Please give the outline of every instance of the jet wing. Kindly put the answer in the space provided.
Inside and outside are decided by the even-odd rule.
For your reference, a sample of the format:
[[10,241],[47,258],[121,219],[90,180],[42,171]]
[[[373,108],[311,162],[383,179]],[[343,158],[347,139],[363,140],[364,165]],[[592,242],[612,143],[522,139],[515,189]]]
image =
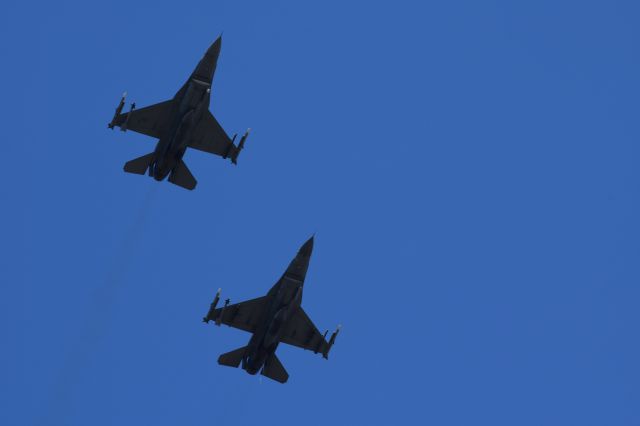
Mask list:
[[310,350],[323,353],[328,349],[328,343],[320,332],[302,308],[301,306],[289,321],[281,337],[281,342],[302,348],[306,350]]
[[255,331],[267,306],[268,298],[265,296],[259,298],[253,299],[235,304],[229,305],[225,307],[216,309],[213,313],[212,318],[219,318],[220,322],[231,327],[240,329],[252,333]]
[[189,147],[210,153],[225,157],[232,157],[237,148],[213,115],[208,110],[196,127],[192,140],[189,143]]
[[173,106],[173,101],[169,100],[164,102],[158,103],[144,108],[136,109],[127,113],[120,114],[114,118],[112,124],[120,127],[124,130],[130,130],[150,136],[159,139],[162,135],[167,125],[169,125]]

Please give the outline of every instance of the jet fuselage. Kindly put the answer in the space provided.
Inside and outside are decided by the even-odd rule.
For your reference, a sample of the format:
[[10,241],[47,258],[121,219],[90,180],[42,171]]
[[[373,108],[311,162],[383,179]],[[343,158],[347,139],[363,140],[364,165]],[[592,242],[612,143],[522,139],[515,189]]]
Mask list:
[[253,375],[259,372],[267,360],[277,349],[282,333],[287,328],[287,324],[301,306],[304,282],[313,246],[313,241],[311,238],[301,249],[297,255],[292,261],[282,277],[267,294],[271,300],[261,325],[252,336],[242,360],[242,366],[248,373]]
[[191,78],[187,83],[184,94],[178,94],[174,100],[175,117],[169,131],[158,142],[155,151],[155,160],[150,167],[150,173],[156,180],[161,181],[174,169],[182,158],[195,128],[209,107],[211,85]]
[[182,158],[195,129],[209,108],[212,82],[221,48],[221,41],[219,37],[206,53],[203,59],[199,62],[194,71],[185,84],[175,96],[173,100],[173,121],[168,129],[158,142],[155,151],[155,158],[149,169],[149,174],[159,181],[163,180],[178,164]]

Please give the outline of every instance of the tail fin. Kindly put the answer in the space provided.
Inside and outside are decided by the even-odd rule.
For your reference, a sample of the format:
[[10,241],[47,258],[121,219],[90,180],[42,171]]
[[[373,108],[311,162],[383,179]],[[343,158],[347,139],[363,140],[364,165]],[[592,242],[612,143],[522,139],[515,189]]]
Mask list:
[[169,182],[187,189],[192,190],[196,187],[197,181],[191,173],[186,165],[183,160],[180,160],[179,164],[174,168],[169,177]]
[[153,161],[156,153],[151,153],[135,159],[128,162],[124,165],[124,171],[130,173],[139,174],[143,175],[149,167]]
[[244,354],[245,350],[246,350],[246,346],[237,349],[233,351],[221,355],[218,359],[218,364],[237,368],[239,366]]
[[266,361],[261,374],[265,376],[281,383],[285,383],[288,379],[289,375],[274,352]]

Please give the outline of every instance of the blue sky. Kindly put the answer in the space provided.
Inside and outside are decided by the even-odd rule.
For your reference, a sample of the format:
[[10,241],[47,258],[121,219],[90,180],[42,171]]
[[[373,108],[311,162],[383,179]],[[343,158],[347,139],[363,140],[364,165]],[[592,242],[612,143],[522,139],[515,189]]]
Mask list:
[[[636,425],[640,423],[639,262],[639,114],[638,3],[629,1],[267,2],[127,2],[118,0],[100,3],[73,1],[12,3],[0,15],[3,132],[2,287],[0,319],[3,341],[0,423],[8,425],[119,425],[286,424],[581,425]],[[123,162],[152,151],[155,141],[141,135],[109,131],[106,126],[124,89],[140,107],[171,98],[209,45],[224,30],[223,44],[210,108],[229,133],[253,129],[237,165],[190,150],[184,159],[200,183],[194,192],[122,172]],[[248,334],[200,323],[218,286],[234,301],[260,296],[276,281],[299,246],[315,231],[317,237],[302,305],[321,329],[345,325],[329,361],[283,344],[277,353],[292,377],[285,386],[216,364],[218,355],[246,344]]]

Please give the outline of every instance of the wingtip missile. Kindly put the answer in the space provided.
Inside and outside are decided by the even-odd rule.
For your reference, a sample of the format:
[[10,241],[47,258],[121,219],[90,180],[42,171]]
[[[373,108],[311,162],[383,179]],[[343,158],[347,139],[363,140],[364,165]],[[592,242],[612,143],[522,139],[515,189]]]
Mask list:
[[111,121],[108,125],[108,128],[112,129],[114,128],[116,124],[116,120],[121,113],[122,110],[125,104],[126,97],[128,92],[124,91],[122,95],[121,99],[116,109],[113,117]]
[[[237,165],[237,159],[240,153],[244,147],[245,142],[252,128],[248,128],[247,130],[241,138],[239,143],[236,149],[233,153],[231,157],[231,160],[234,165]],[[234,141],[235,139],[235,134],[234,136]]]
[[342,326],[341,324],[337,326],[336,331],[333,332],[328,343],[327,344],[325,351],[323,353],[323,357],[328,360],[328,356],[331,349],[335,342],[336,338],[339,333]]
[[329,344],[331,347],[335,342],[336,338],[340,331],[342,326],[343,325],[339,324],[336,329],[336,331],[332,334],[330,339]]
[[203,322],[207,323],[212,320],[215,320],[214,315],[216,307],[219,301],[221,292],[221,288],[219,288],[212,303],[211,304],[209,310],[207,314],[202,320]]

